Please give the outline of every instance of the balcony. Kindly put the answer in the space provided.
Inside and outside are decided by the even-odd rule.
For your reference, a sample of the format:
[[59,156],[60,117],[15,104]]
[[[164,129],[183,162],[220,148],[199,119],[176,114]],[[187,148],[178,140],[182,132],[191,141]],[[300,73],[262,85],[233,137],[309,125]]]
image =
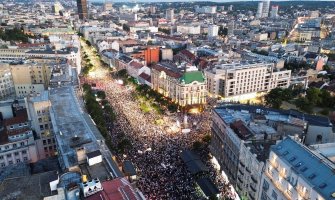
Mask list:
[[241,161],[240,160],[240,165],[243,167],[245,167],[245,164]]
[[255,200],[255,197],[250,193],[248,193],[248,197],[249,196],[251,200]]
[[251,173],[251,171],[247,166],[246,171],[250,173]]
[[240,169],[238,170],[240,174],[244,175],[244,172]]

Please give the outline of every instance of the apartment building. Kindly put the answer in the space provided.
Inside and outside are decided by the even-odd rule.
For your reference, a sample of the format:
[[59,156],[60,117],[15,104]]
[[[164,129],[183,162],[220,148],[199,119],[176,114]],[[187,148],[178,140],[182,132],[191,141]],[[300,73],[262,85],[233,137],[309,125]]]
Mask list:
[[38,93],[44,91],[48,87],[51,75],[52,67],[51,65],[44,63],[37,63],[29,62],[29,63],[14,65],[10,65],[12,75],[14,84],[15,86],[16,97],[22,98],[30,94]]
[[262,191],[261,192],[260,200],[281,200],[302,199],[325,200],[331,200],[335,199],[335,176],[334,174],[335,166],[333,162],[329,160],[321,154],[288,137],[271,148],[269,159],[267,160],[265,172],[262,178],[261,187]]
[[37,138],[36,139],[36,144],[40,159],[56,155],[56,146],[54,137],[53,126],[51,120],[50,114],[51,104],[49,97],[48,91],[43,91],[41,92],[30,95],[25,98],[26,107],[28,111],[28,117],[33,129],[36,133]]
[[274,88],[279,87],[288,87],[290,82],[291,74],[291,70],[283,70],[281,71],[275,68],[273,63],[269,63],[257,62],[256,63],[250,62],[244,63],[239,63],[224,64],[216,65],[205,70],[205,74],[207,78],[207,88],[210,95],[217,97],[223,97],[227,99],[241,100],[249,98],[254,98],[257,93],[263,92],[267,92]]
[[0,99],[4,99],[8,97],[12,97],[15,95],[14,82],[13,84],[12,74],[10,69],[9,64],[0,64]]
[[[310,142],[305,138],[321,138],[316,136],[330,127],[328,118],[311,115],[306,115],[297,111],[277,110],[267,108],[259,106],[253,106],[234,104],[227,104],[213,110],[212,115],[212,137],[210,149],[217,167],[225,173],[231,183],[236,189],[239,195],[246,199],[259,199],[261,195],[261,181],[265,168],[265,164],[269,156],[271,145],[274,145],[278,141],[287,136],[291,136],[303,142]],[[329,139],[335,134],[327,132],[327,138],[330,140],[314,140],[312,144],[334,141]]]
[[161,62],[151,67],[151,78],[152,88],[167,97],[171,98],[171,100],[175,102],[181,106],[202,105],[206,103],[206,97],[207,93],[206,88],[206,79],[202,72],[198,71],[194,66],[177,66],[172,63]]
[[26,109],[21,109],[14,112],[14,117],[7,119],[1,122],[0,137],[0,168],[15,164],[24,162],[27,163],[35,162],[39,159],[34,139],[33,132],[30,126],[30,122],[29,122]]

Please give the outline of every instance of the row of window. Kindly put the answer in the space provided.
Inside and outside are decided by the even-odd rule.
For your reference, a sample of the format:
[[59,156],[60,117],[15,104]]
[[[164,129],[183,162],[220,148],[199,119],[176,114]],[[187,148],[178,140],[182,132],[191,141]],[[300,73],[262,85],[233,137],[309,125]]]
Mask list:
[[[15,148],[20,146],[24,146],[25,144],[25,142],[20,142],[20,145],[16,144],[17,143],[12,144],[12,148]],[[11,146],[9,145],[5,145],[4,147],[0,147],[0,151],[3,150],[7,150],[11,148]]]
[[[12,154],[10,153],[11,154],[6,154],[7,159],[8,158],[12,158]],[[21,153],[23,154],[21,155],[26,155],[27,153],[26,149],[25,151],[24,149]],[[14,152],[14,156],[18,156],[19,154],[19,152]],[[2,155],[0,155],[0,160],[3,160],[4,158],[4,156]]]
[[[4,163],[0,163],[0,167],[4,167],[7,165]],[[16,163],[21,163],[22,161],[20,159],[16,159]],[[10,165],[14,164],[14,162],[12,161],[8,161],[9,166]],[[28,159],[28,157],[23,157],[23,161],[27,161]]]

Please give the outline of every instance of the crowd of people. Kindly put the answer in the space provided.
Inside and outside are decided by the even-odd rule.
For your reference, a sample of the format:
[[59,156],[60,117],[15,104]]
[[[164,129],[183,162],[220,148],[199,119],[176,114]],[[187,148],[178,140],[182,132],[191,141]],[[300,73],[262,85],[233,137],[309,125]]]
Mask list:
[[[181,151],[187,149],[192,149],[195,141],[202,141],[204,135],[209,134],[210,128],[210,109],[206,110],[200,114],[189,115],[185,121],[185,114],[179,113],[163,116],[154,110],[148,113],[141,112],[139,102],[132,94],[135,90],[119,84],[106,72],[106,75],[103,79],[95,77],[83,81],[95,82],[98,87],[106,92],[106,97],[113,109],[116,115],[116,120],[112,123],[107,123],[109,132],[113,145],[117,146],[119,141],[125,138],[131,142],[127,149],[121,153],[115,152],[120,161],[131,160],[137,169],[139,179],[136,184],[139,188],[149,200],[160,199],[200,199],[199,195],[196,189],[194,177],[188,171],[180,156]],[[222,193],[222,196],[233,196],[229,191],[229,186],[226,182],[216,171],[210,162],[208,148],[204,148],[200,153],[201,157],[210,170],[209,175],[211,179],[215,182]],[[166,127],[173,127],[179,127],[179,131],[167,131]],[[188,128],[192,131],[188,133],[182,133],[180,128]],[[157,120],[164,118],[164,124],[159,124],[155,123]]]

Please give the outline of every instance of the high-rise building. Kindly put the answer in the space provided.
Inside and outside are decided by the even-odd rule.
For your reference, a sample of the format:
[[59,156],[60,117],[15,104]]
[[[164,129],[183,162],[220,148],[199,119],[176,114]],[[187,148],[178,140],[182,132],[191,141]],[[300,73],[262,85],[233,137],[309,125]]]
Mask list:
[[271,8],[270,17],[273,18],[277,18],[278,16],[278,14],[279,6],[275,5],[277,6],[272,6]]
[[88,15],[87,2],[87,0],[77,0],[77,4],[79,19],[83,19],[81,20],[87,19]]
[[174,21],[174,9],[167,9],[166,12],[166,19],[171,22],[173,23]]
[[256,18],[261,18],[262,17],[263,7],[263,2],[259,2],[258,4],[257,15],[256,13]]
[[55,4],[53,6],[53,11],[55,15],[59,15],[61,13],[59,13],[62,9],[63,11],[63,7],[60,2],[55,2]]
[[217,37],[218,36],[219,26],[215,25],[209,25],[208,30],[208,37],[210,38]]
[[262,10],[263,8],[262,13],[262,18],[264,18],[268,17],[269,13],[270,5],[270,0],[265,0],[263,1],[263,5]]

